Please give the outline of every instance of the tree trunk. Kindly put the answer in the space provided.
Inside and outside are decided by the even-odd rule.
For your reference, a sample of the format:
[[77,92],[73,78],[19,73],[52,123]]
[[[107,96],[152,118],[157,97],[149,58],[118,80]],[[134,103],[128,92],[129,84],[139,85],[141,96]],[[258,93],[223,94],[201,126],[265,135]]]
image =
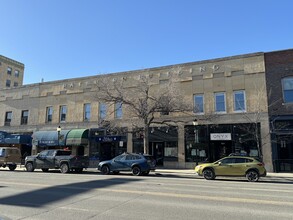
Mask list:
[[144,129],[143,133],[144,131],[144,152],[145,154],[149,154],[149,128],[146,124],[144,128]]

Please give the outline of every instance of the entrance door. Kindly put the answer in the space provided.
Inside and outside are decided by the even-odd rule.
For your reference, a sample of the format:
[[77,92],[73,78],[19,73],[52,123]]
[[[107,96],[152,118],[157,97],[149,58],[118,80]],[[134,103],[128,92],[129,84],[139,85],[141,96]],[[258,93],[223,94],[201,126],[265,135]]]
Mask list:
[[100,161],[109,160],[115,157],[115,145],[116,144],[108,142],[110,143],[101,143],[100,152]]
[[230,141],[215,141],[211,142],[211,153],[212,161],[216,161],[222,158],[227,156],[232,153],[232,142]]
[[293,140],[291,136],[283,135],[279,135],[278,138],[277,148],[278,150],[278,157],[279,171],[292,172],[293,170]]
[[163,166],[164,152],[164,142],[150,142],[150,147],[149,151],[152,156],[153,154],[153,156],[156,161],[156,165],[159,166]]

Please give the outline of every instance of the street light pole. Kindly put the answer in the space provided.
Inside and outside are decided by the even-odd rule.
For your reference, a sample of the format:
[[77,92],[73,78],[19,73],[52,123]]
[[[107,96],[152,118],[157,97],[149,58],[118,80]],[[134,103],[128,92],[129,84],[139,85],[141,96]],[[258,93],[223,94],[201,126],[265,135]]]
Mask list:
[[58,147],[60,147],[60,141],[59,143],[60,139],[60,136],[61,128],[59,125],[56,130],[57,130],[57,139]]

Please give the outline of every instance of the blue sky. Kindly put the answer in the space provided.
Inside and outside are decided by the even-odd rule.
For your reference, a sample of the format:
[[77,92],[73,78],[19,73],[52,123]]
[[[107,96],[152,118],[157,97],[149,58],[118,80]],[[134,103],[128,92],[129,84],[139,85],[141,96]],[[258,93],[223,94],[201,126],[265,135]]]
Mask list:
[[50,81],[132,70],[162,66],[256,52],[266,52],[293,48],[293,0],[247,0],[243,1],[225,0],[96,0],[0,0],[1,11],[0,16],[1,23],[0,34],[0,54],[16,60],[25,64],[25,71],[24,84],[39,83],[42,78],[46,81]]

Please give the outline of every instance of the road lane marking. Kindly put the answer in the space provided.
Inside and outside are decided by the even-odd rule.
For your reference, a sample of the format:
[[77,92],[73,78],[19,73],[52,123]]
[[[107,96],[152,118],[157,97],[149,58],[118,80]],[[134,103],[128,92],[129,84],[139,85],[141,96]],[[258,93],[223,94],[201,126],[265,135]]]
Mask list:
[[[281,205],[289,206],[293,206],[293,202],[288,202],[272,200],[270,201],[257,199],[243,198],[222,197],[214,196],[190,194],[175,193],[165,192],[167,193],[161,192],[155,192],[145,191],[116,189],[104,188],[100,188],[78,187],[74,187],[63,185],[54,185],[54,187],[62,189],[88,190],[93,190],[105,192],[123,193],[127,193],[145,195],[153,196],[172,197],[176,198],[199,199],[212,201],[229,202],[234,202],[252,204],[275,205],[283,206]],[[0,181],[0,183],[4,183],[10,185],[19,185],[45,187],[52,187],[52,185],[45,184],[27,183],[22,183],[10,182]],[[249,190],[253,190],[251,189],[249,188]],[[245,189],[247,188],[242,188]],[[270,190],[265,190],[268,191]]]
[[257,199],[235,198],[229,197],[219,197],[213,196],[193,195],[183,194],[173,193],[153,192],[140,191],[130,190],[109,189],[100,189],[98,190],[109,192],[122,193],[126,193],[137,194],[154,196],[171,197],[179,198],[198,199],[213,201],[228,202],[246,203],[251,204],[275,205],[284,206],[293,206],[293,202],[274,201],[270,201]]

